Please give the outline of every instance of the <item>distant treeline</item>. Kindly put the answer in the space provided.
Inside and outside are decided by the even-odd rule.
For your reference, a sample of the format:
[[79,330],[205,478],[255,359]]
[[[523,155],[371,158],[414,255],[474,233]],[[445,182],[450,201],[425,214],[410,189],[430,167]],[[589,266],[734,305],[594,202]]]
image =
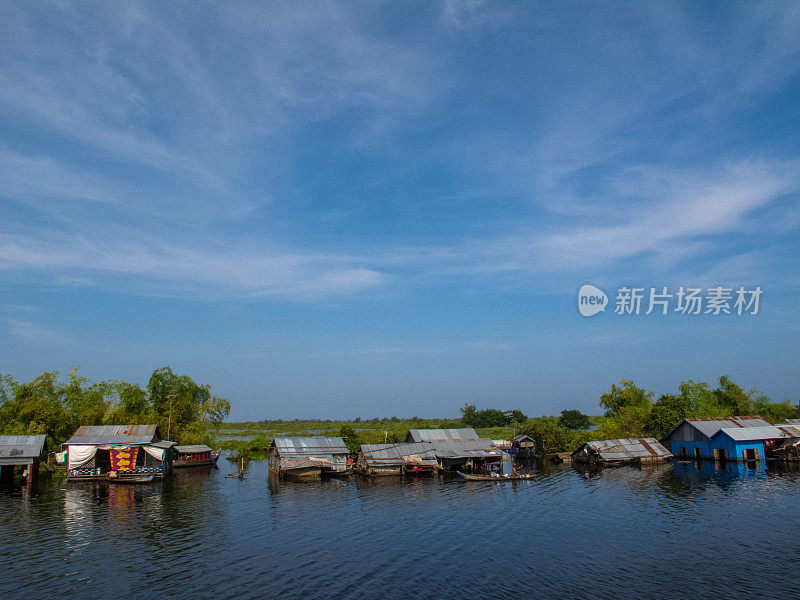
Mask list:
[[309,435],[317,433],[342,436],[351,451],[356,451],[362,443],[402,442],[411,428],[444,428],[473,427],[486,437],[507,437],[511,432],[528,434],[535,440],[538,454],[548,454],[575,450],[588,440],[639,437],[661,438],[684,418],[759,415],[773,423],[782,422],[788,418],[800,418],[800,406],[794,406],[787,401],[774,402],[757,390],[746,391],[723,375],[714,390],[707,384],[689,380],[680,384],[676,394],[665,394],[654,400],[655,393],[637,387],[631,380],[622,380],[600,396],[599,406],[605,411],[603,415],[587,415],[576,409],[564,409],[559,416],[527,417],[521,410],[477,409],[475,405],[465,404],[458,419],[403,419],[395,417],[378,419],[345,421],[319,420],[269,420],[245,424],[248,429],[264,436],[248,442],[231,442],[232,446],[248,450],[263,449],[269,444],[269,435]]
[[7,375],[0,375],[0,434],[11,435],[47,434],[50,448],[67,440],[80,425],[157,424],[163,436],[179,443],[202,443],[211,441],[211,428],[217,426],[229,415],[230,405],[227,400],[212,395],[208,385],[199,385],[186,375],[177,375],[167,366],[153,372],[146,389],[117,379],[94,383],[79,374],[76,368],[60,379],[58,372],[46,372],[27,383],[19,383]]

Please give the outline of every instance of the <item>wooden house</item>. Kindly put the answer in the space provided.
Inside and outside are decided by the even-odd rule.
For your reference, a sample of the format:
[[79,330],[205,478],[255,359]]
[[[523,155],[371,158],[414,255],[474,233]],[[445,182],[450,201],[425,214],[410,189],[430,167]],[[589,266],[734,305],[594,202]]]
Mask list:
[[512,438],[511,443],[510,454],[517,458],[525,459],[533,457],[536,451],[535,441],[529,436],[524,434],[520,434]]
[[67,476],[69,480],[99,479],[152,476],[156,479],[160,479],[170,474],[172,466],[172,448],[176,443],[162,440],[157,425],[121,425],[81,426],[64,445],[67,450]]
[[348,463],[349,452],[341,437],[330,438],[324,437],[286,437],[273,439],[269,451],[269,472],[280,477],[305,478],[319,478],[322,474],[341,475],[347,475],[350,471]]
[[671,458],[670,452],[654,438],[627,438],[586,442],[581,448],[571,454],[572,461],[576,463],[588,463],[600,466],[612,466],[626,464],[636,464],[662,462]]
[[356,462],[356,471],[362,474],[371,476],[394,475],[419,475],[435,473],[439,469],[439,465],[433,445],[427,442],[419,442],[415,443],[383,444],[363,444]]
[[470,472],[478,472],[501,471],[504,452],[495,446],[489,438],[480,438],[473,428],[463,428],[461,429],[411,429],[407,435],[406,442],[411,443],[425,442],[430,444],[437,459],[440,469]]
[[782,440],[792,437],[790,433],[783,431],[757,416],[740,416],[719,418],[693,418],[685,419],[663,437],[662,442],[674,456],[683,459],[748,461],[764,459]]
[[21,466],[27,492],[31,492],[38,479],[39,469],[39,464],[46,439],[46,435],[36,435],[26,436],[0,436],[0,483],[8,485],[13,481],[15,468]]

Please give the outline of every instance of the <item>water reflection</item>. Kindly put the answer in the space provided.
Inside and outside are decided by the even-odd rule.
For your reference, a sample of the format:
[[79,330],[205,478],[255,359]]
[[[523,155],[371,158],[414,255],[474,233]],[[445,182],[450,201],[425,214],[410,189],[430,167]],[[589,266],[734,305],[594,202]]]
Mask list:
[[[617,598],[661,597],[677,593],[682,597],[776,597],[797,582],[798,574],[781,561],[753,560],[778,537],[787,556],[800,551],[800,542],[785,533],[800,528],[800,470],[797,466],[683,463],[647,468],[624,467],[594,471],[551,465],[530,465],[535,477],[528,481],[470,482],[448,477],[345,479],[296,482],[268,478],[267,462],[253,461],[243,482],[209,470],[180,470],[159,485],[111,485],[101,482],[42,481],[38,498],[26,502],[18,495],[0,495],[0,558],[7,567],[0,579],[0,598],[51,596],[113,596],[117,600],[152,595],[225,598],[308,598],[379,597],[384,598],[513,597],[519,596]],[[673,560],[692,551],[693,561]]]

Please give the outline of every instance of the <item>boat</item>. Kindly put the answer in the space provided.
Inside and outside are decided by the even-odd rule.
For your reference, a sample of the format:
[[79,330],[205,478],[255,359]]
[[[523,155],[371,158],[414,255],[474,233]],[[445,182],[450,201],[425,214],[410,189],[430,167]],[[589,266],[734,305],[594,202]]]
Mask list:
[[188,467],[211,466],[215,466],[220,456],[221,448],[216,454],[212,452],[211,448],[205,445],[188,445],[184,446],[174,446],[174,449],[178,456],[177,460],[173,460],[172,467]]
[[109,477],[108,481],[112,483],[137,484],[142,483],[148,483],[154,480],[154,475],[148,475],[144,476],[125,476]]
[[508,475],[496,475],[474,474],[467,474],[457,471],[457,474],[462,478],[469,481],[505,481],[526,480],[530,480],[534,478],[534,475],[530,474]]

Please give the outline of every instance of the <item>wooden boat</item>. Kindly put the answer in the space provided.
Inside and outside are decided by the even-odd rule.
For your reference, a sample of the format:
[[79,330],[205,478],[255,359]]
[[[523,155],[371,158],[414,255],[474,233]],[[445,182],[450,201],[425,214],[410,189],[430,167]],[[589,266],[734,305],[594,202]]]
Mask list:
[[462,478],[469,481],[494,481],[492,482],[503,481],[530,480],[534,478],[533,474],[511,475],[497,475],[467,474],[457,471],[457,474]]
[[109,477],[108,480],[111,483],[138,484],[143,483],[148,483],[154,480],[154,475],[149,475],[145,476],[135,476]]
[[175,446],[174,448],[178,456],[178,460],[173,461],[172,467],[188,467],[215,466],[219,458],[221,450],[214,454],[209,446],[201,445],[194,445],[192,446]]
[[337,477],[347,477],[353,474],[354,468],[352,465],[346,469],[342,471],[328,470],[323,470],[322,473],[324,476]]

